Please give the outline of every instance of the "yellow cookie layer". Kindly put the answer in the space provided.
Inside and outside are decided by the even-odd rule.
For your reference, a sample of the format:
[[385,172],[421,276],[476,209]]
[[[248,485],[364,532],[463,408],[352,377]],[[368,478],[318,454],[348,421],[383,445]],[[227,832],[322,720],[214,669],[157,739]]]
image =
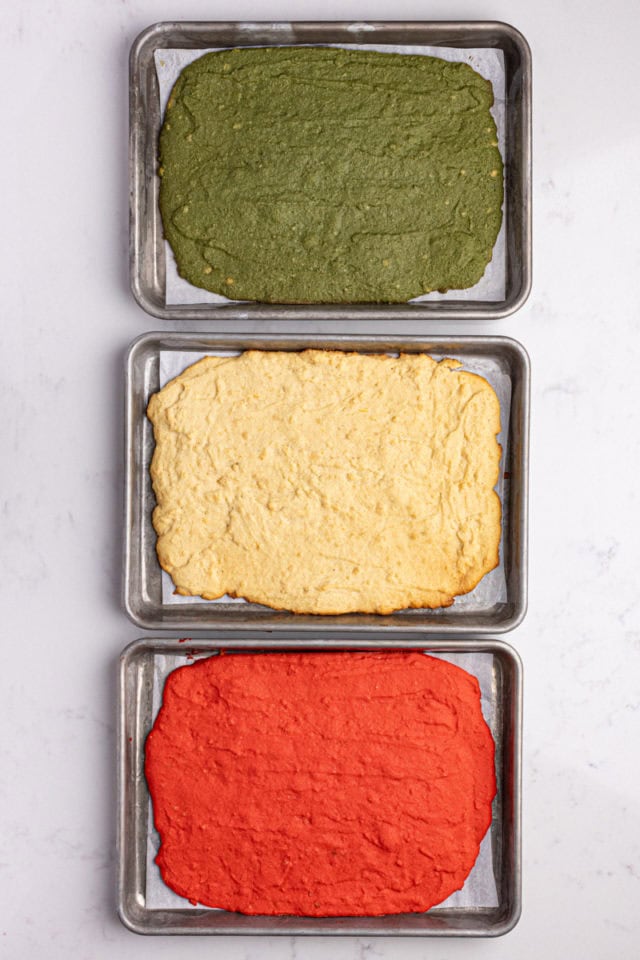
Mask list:
[[481,377],[461,370],[456,360],[436,361],[424,354],[389,356],[311,350],[300,353],[250,351],[233,358],[207,357],[195,363],[151,398],[147,410],[157,440],[150,470],[157,502],[153,515],[159,561],[172,578],[178,593],[213,599],[228,594],[281,609],[307,613],[388,612],[409,607],[449,606],[455,596],[470,591],[498,562],[502,510],[494,487],[498,479],[500,412],[495,390]]

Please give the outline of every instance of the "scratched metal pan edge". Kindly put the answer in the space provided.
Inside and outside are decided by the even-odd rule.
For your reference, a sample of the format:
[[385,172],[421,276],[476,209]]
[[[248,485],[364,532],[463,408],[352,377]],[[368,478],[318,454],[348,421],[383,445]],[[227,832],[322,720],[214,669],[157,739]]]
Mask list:
[[[353,918],[263,917],[210,910],[152,909],[146,907],[147,830],[149,814],[149,796],[144,774],[144,742],[153,722],[151,680],[154,657],[174,653],[186,659],[233,649],[233,643],[198,639],[187,642],[164,638],[143,638],[130,643],[120,654],[117,750],[118,813],[116,910],[124,926],[138,934],[235,935],[438,936],[475,937],[496,937],[507,933],[517,924],[521,911],[521,755],[522,733],[522,663],[514,648],[500,640],[456,641],[435,641],[425,637],[407,640],[402,649],[439,653],[490,653],[493,657],[492,691],[494,712],[492,730],[496,746],[496,774],[498,789],[491,828],[498,906],[493,908],[452,907],[443,909],[436,907],[425,913]],[[269,633],[254,632],[250,640],[251,649],[288,651],[312,649],[320,653],[330,649],[325,638],[275,640]],[[369,639],[343,644],[342,650],[372,648]]]
[[[254,22],[183,22],[154,23],[138,36],[130,49],[129,72],[130,279],[132,294],[141,308],[151,315],[164,320],[347,320],[494,320],[514,314],[525,302],[531,289],[532,225],[531,126],[531,51],[524,36],[510,24],[490,21]],[[446,300],[407,304],[331,304],[279,305],[259,303],[199,304],[166,304],[165,299],[165,249],[158,202],[157,143],[162,120],[153,52],[169,47],[201,49],[214,46],[281,45],[294,43],[377,43],[459,47],[492,47],[504,50],[506,91],[505,204],[507,275],[505,299],[498,301]]]
[[[123,607],[132,621],[142,629],[194,633],[232,631],[241,645],[243,632],[257,629],[300,633],[309,630],[352,636],[374,630],[390,644],[417,631],[434,636],[481,636],[504,633],[519,625],[527,609],[529,422],[529,358],[523,346],[512,338],[487,336],[375,336],[340,334],[327,337],[316,335],[259,335],[159,332],[144,334],[132,342],[126,355],[125,469],[123,587]],[[202,351],[260,349],[269,350],[298,350],[310,348],[369,352],[426,352],[435,357],[488,358],[502,366],[511,380],[511,402],[504,468],[511,478],[505,489],[501,546],[506,582],[506,599],[472,607],[456,606],[436,611],[421,609],[395,612],[389,615],[365,614],[324,615],[294,614],[251,603],[208,602],[163,603],[162,576],[156,553],[156,536],[150,519],[155,502],[149,472],[154,443],[151,425],[146,416],[147,399],[159,388],[159,360],[161,351]]]

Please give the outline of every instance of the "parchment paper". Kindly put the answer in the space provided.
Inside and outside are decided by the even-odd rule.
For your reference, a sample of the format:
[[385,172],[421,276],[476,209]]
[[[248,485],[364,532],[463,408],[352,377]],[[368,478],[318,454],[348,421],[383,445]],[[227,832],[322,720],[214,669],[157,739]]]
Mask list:
[[[330,44],[329,46],[347,49],[363,49],[383,52],[432,56],[452,62],[466,62],[493,84],[494,104],[491,111],[497,126],[499,150],[504,160],[505,153],[505,120],[506,112],[504,54],[502,50],[490,48],[477,48],[463,49],[443,47],[346,44]],[[504,300],[506,278],[505,216],[494,247],[492,259],[480,281],[473,287],[462,290],[450,290],[444,294],[435,292],[416,298],[412,302],[417,302],[447,299],[482,301]],[[183,68],[205,54],[222,48],[202,49],[164,49],[155,51],[155,65],[159,83],[161,107],[164,114],[170,93]],[[165,241],[166,284],[165,299],[167,305],[181,304],[237,302],[194,286],[179,276],[171,246]]]
[[[496,882],[493,867],[491,828],[482,841],[478,858],[462,889],[449,896],[438,908],[493,907],[498,905]],[[165,885],[155,861],[159,846],[159,837],[153,825],[153,815],[151,801],[149,801],[146,870],[146,909],[213,909],[191,904],[187,899],[178,895]],[[451,662],[464,669],[478,679],[481,692],[481,704],[484,717],[495,739],[496,735],[493,684],[493,655],[489,653],[470,653],[453,654],[428,654]],[[153,705],[153,722],[161,706],[164,683],[168,675],[176,668],[185,665],[185,655],[156,655],[154,660]],[[192,662],[203,657],[195,655]]]
[[[501,368],[497,361],[487,358],[465,358],[447,354],[462,362],[464,369],[484,377],[492,386],[498,397],[501,413],[501,429],[498,440],[502,450],[497,491],[503,506],[502,529],[499,566],[487,574],[471,592],[454,600],[455,609],[467,609],[475,611],[490,609],[497,603],[506,602],[507,590],[503,554],[504,532],[507,527],[508,479],[504,477],[504,466],[508,459],[507,441],[509,434],[509,422],[511,403],[511,379]],[[233,351],[205,352],[181,351],[161,351],[159,373],[161,387],[184,371],[190,365],[207,355],[234,355]],[[247,603],[244,599],[225,596],[212,601],[196,597],[186,597],[176,594],[173,582],[166,572],[162,570],[162,604],[225,603]],[[435,616],[443,612],[434,610],[429,614]]]

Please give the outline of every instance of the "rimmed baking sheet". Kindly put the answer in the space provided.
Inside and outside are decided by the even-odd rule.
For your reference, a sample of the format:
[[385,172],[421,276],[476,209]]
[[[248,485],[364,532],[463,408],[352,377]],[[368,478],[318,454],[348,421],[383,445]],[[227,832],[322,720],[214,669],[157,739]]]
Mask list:
[[[521,345],[507,338],[475,337],[448,338],[340,336],[327,339],[318,336],[245,338],[232,335],[150,334],[138,339],[130,348],[127,364],[127,429],[124,603],[129,616],[139,625],[151,629],[176,629],[192,631],[231,628],[241,630],[253,627],[290,630],[306,628],[355,631],[372,627],[393,632],[421,629],[436,634],[505,632],[520,622],[526,609],[526,549],[528,442],[528,359]],[[154,436],[145,412],[148,399],[165,381],[201,355],[250,349],[298,350],[312,348],[372,352],[426,352],[435,358],[454,357],[466,368],[485,376],[499,393],[503,431],[499,437],[503,452],[499,491],[503,508],[499,567],[484,578],[471,594],[457,598],[452,607],[439,610],[406,610],[384,616],[364,614],[325,616],[293,614],[229,598],[212,601],[175,596],[169,577],[162,572],[157,561],[151,515],[155,503],[149,475]]]
[[[162,686],[170,670],[216,652],[222,647],[220,641],[139,640],[125,649],[121,655],[119,733],[119,875],[118,908],[123,922],[137,933],[241,933],[494,936],[507,932],[517,921],[520,910],[520,808],[521,664],[512,648],[498,641],[481,641],[469,644],[461,641],[426,641],[422,638],[403,644],[404,649],[417,649],[452,661],[478,677],[482,694],[482,706],[496,745],[496,774],[498,789],[491,826],[477,862],[462,891],[426,913],[367,918],[252,917],[194,906],[165,888],[154,861],[157,840],[153,828],[150,800],[144,777],[144,743],[160,705]],[[248,643],[254,649],[300,650],[295,638],[281,639],[255,633]],[[304,650],[337,649],[324,638],[316,637],[304,641]],[[367,648],[371,639],[345,643],[340,649]]]
[[[505,23],[477,22],[267,23],[160,23],[146,29],[131,46],[130,72],[131,283],[134,296],[147,312],[164,319],[342,319],[497,318],[514,312],[525,301],[530,288],[531,234],[531,101],[531,53],[521,33]],[[228,301],[192,287],[176,275],[174,260],[164,241],[158,206],[157,143],[163,115],[163,100],[179,66],[208,50],[244,46],[307,44],[363,47],[401,52],[415,51],[437,53],[448,58],[471,60],[497,84],[496,110],[505,169],[504,223],[487,276],[471,291],[432,294],[407,304],[274,305]]]

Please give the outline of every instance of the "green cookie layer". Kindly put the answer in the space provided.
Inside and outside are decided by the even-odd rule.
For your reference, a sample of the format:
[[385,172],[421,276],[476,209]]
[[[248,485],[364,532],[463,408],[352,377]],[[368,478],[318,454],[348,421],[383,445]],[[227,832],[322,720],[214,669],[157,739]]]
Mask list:
[[235,49],[206,54],[185,68],[173,88],[160,137],[160,206],[165,234],[174,252],[180,275],[195,285],[234,299],[273,302],[404,302],[431,291],[470,288],[484,275],[502,220],[503,170],[491,108],[493,101],[492,85],[467,65],[429,57],[327,48],[281,48]]

